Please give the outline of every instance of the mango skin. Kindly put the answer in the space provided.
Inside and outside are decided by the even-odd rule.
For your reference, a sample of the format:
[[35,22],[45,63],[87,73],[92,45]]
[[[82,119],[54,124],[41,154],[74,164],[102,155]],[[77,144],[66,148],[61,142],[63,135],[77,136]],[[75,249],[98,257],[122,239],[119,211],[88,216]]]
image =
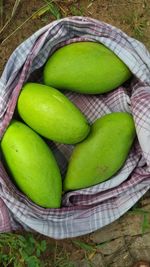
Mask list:
[[135,128],[133,120],[132,115],[122,112],[116,112],[104,116],[96,120],[92,126],[91,132],[87,139],[82,142],[76,146],[72,154],[63,186],[65,191],[79,189],[89,187],[95,185],[104,181],[112,177],[123,165],[127,157],[135,137]]
[[69,44],[57,50],[48,60],[45,66],[43,75],[45,84],[61,90],[64,89],[74,91],[79,93],[88,94],[96,94],[105,93],[111,91],[119,86],[131,77],[131,73],[127,66],[109,49],[103,45],[99,43],[89,42],[79,42],[77,43]]
[[22,89],[21,93],[19,97],[17,106],[20,117],[33,129],[38,133],[47,138],[60,143],[69,144],[73,144],[77,143],[81,141],[86,137],[89,132],[90,128],[87,121],[85,117],[81,112],[67,97],[57,90],[53,88],[41,84],[33,83],[27,83]]
[[55,159],[50,149],[40,136],[27,126],[21,122],[17,121],[13,121],[7,129],[2,139],[1,143],[1,147],[2,153],[8,169],[11,174],[14,181],[20,190],[36,204],[46,208],[59,208],[61,205],[62,181],[59,169]]

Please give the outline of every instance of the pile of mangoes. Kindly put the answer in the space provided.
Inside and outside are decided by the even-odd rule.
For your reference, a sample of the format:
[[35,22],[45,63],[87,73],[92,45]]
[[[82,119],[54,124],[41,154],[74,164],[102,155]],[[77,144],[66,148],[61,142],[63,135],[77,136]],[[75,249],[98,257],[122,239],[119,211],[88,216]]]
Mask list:
[[[4,163],[16,186],[34,202],[39,205],[46,208],[61,208],[62,191],[67,191],[85,188],[98,184],[112,177],[123,165],[127,157],[133,143],[135,136],[135,128],[133,119],[131,114],[123,112],[117,112],[111,113],[99,118],[91,126],[82,112],[64,95],[62,90],[68,90],[84,94],[102,94],[113,90],[130,78],[132,74],[126,65],[110,50],[100,43],[90,42],[80,42],[67,45],[55,51],[45,64],[43,72],[43,76],[44,84],[30,83],[26,83],[23,87],[19,96],[17,104],[17,111],[20,117],[20,121],[13,119],[6,131],[1,142],[1,147]],[[74,149],[70,159],[64,180],[63,182],[58,165],[54,156],[50,148],[45,141],[45,138],[59,143],[74,145]]]

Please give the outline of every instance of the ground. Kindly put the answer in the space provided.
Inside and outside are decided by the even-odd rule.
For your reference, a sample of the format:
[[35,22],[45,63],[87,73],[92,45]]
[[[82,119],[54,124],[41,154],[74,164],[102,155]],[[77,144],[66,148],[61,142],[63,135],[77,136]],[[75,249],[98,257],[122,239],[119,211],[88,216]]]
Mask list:
[[[64,267],[84,267],[88,266],[111,267],[130,267],[137,260],[146,260],[150,261],[150,196],[148,192],[137,204],[133,209],[128,212],[120,219],[108,226],[90,235],[85,236],[81,238],[70,239],[61,241],[56,241],[37,234],[29,235],[26,233],[19,233],[11,235],[1,234],[0,239],[0,263],[7,267],[9,261],[11,266],[41,266]],[[150,15],[150,0],[92,0],[74,0],[54,1],[34,0],[30,1],[20,0],[10,0],[6,1],[0,0],[1,27],[0,34],[0,75],[10,55],[17,46],[28,37],[37,30],[57,18],[73,15],[89,16],[106,22],[118,27],[131,36],[141,41],[150,49],[150,23],[149,19]],[[3,30],[3,27],[8,20],[11,22]],[[49,10],[46,4],[51,3]]]

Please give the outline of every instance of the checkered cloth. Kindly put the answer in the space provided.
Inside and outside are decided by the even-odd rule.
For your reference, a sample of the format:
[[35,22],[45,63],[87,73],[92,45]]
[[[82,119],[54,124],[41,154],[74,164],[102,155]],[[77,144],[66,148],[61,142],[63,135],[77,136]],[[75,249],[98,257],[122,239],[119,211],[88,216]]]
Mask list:
[[[82,95],[70,92],[65,94],[74,102],[85,115],[90,123],[99,117],[111,112],[118,111],[123,111],[132,113],[136,127],[137,138],[131,151],[122,169],[108,181],[99,184],[86,189],[66,193],[63,197],[62,202],[62,207],[59,209],[45,209],[38,206],[33,203],[15,187],[0,161],[0,232],[10,231],[18,229],[24,229],[28,231],[35,231],[54,238],[60,239],[82,235],[96,230],[112,222],[121,216],[135,204],[144,194],[150,187],[150,55],[143,44],[136,40],[128,36],[120,30],[108,24],[90,18],[80,17],[71,17],[55,21],[46,26],[35,33],[18,47],[11,56],[6,65],[0,81],[0,137],[2,137],[13,116],[18,96],[23,85],[27,80],[34,81],[39,81],[39,77],[42,77],[41,70],[48,57],[58,48],[73,42],[84,41],[100,42],[112,50],[129,68],[133,74],[133,78],[122,86],[112,92],[102,95]],[[68,160],[74,147],[72,146],[54,143],[49,140],[49,144],[54,153],[59,165],[63,177],[67,167]]]

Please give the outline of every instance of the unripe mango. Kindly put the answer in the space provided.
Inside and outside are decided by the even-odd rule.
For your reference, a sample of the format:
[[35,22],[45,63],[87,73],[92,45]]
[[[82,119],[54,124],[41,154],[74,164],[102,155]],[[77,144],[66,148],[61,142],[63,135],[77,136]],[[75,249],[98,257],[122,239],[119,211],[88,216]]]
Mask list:
[[133,119],[131,115],[127,113],[121,112],[116,112],[104,116],[96,120],[93,125],[89,136],[82,142],[76,146],[72,154],[69,164],[66,176],[64,180],[64,191],[73,190],[84,188],[95,185],[104,181],[112,177],[123,165],[127,157],[135,137],[135,128]]
[[127,66],[122,62],[116,54],[102,44],[98,43],[90,42],[77,42],[65,46],[59,49],[55,52],[51,56],[48,60],[44,68],[44,83],[55,88],[60,89],[64,89],[74,91],[79,93],[94,94],[98,94],[107,92],[113,90],[119,86],[131,77],[131,73]]
[[42,139],[42,138],[26,125],[18,121],[13,121],[7,129],[2,139],[1,144],[2,153],[7,167],[14,181],[20,190],[29,197],[32,201],[41,206],[47,208],[59,208],[61,204],[62,181],[59,169],[55,159],[50,149],[46,143]]
[[68,144],[73,144],[77,143],[81,141],[86,137],[89,132],[90,128],[85,117],[77,107],[63,94],[57,90],[48,86],[40,84],[32,83],[27,83],[23,88],[19,97],[18,102],[18,112],[21,118],[33,129],[38,133],[47,138],[57,142]]

